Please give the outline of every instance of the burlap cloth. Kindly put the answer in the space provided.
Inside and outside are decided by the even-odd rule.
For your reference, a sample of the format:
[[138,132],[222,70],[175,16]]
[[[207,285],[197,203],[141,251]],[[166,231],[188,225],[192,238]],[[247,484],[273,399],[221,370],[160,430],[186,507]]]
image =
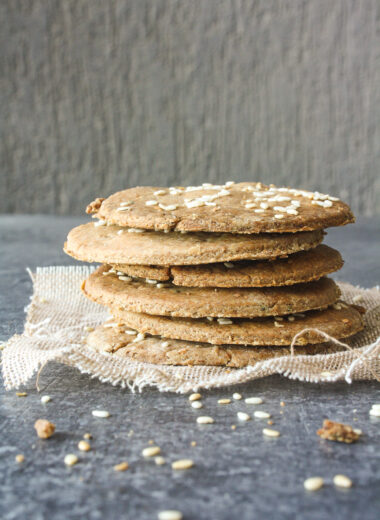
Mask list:
[[4,383],[7,389],[16,388],[25,383],[49,361],[54,360],[77,368],[82,372],[98,378],[104,382],[140,390],[147,385],[155,386],[161,391],[187,392],[196,389],[218,387],[241,383],[273,374],[281,374],[289,378],[312,382],[369,379],[380,379],[380,288],[362,289],[346,283],[339,283],[345,301],[352,303],[355,296],[361,295],[359,304],[367,309],[365,316],[366,329],[347,342],[344,349],[334,354],[309,356],[288,356],[267,360],[242,369],[232,369],[217,367],[179,367],[148,364],[106,354],[97,353],[82,344],[86,327],[93,327],[103,322],[108,316],[103,307],[90,301],[81,294],[80,287],[82,280],[92,272],[93,268],[85,266],[39,268],[32,276],[34,292],[28,309],[24,332],[9,339],[3,351],[2,364]]

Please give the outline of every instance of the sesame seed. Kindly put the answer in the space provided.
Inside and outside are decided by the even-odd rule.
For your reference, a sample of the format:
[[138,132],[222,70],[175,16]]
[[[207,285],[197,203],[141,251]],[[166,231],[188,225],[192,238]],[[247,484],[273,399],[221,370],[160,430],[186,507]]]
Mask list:
[[76,464],[77,463],[79,459],[78,458],[75,454],[67,454],[64,458],[64,462],[67,466],[71,466]]
[[157,284],[157,280],[151,279],[145,279],[146,283],[151,284]]
[[194,464],[193,460],[189,459],[179,459],[181,460],[174,461],[171,465],[173,470],[183,470],[188,469],[194,466]]
[[230,192],[228,190],[224,189],[223,189],[219,191],[217,195],[220,197],[225,196],[231,195],[230,194]]
[[231,403],[231,399],[227,398],[222,398],[224,399],[220,399],[216,402],[218,402],[218,404],[223,404],[221,405],[229,404]]
[[158,520],[182,520],[183,516],[181,512],[177,510],[163,510],[165,511],[160,511],[158,514]]
[[338,474],[334,476],[333,481],[334,485],[338,487],[348,488],[352,487],[352,480],[348,477],[344,475],[340,474]]
[[148,206],[154,206],[158,204],[158,201],[154,200],[149,200],[145,202],[145,205]]
[[134,202],[130,200],[128,201],[120,202],[120,204],[118,205],[123,206],[128,206],[132,204]]
[[193,401],[192,403],[191,401],[191,406],[195,409],[199,409],[203,407],[203,405],[201,401]]
[[156,456],[154,459],[156,465],[164,465],[166,462],[165,458],[161,456]]
[[190,445],[193,447],[195,447],[197,444],[197,442],[195,441],[191,441]]
[[373,404],[372,407],[373,410],[380,410],[380,404]]
[[369,415],[375,417],[380,417],[380,408],[376,408],[372,407],[369,412]]
[[116,211],[120,212],[129,211],[131,208],[128,206],[121,206],[117,208]]
[[191,201],[185,203],[188,209],[189,208],[200,207],[205,205],[205,201],[199,199],[195,199]]
[[213,321],[215,319],[212,317],[207,317],[205,318],[209,321]]
[[160,289],[163,288],[169,287],[169,285],[164,283],[157,283],[156,286],[156,288]]
[[134,338],[133,342],[138,342],[143,340],[144,338],[145,340],[145,334],[143,333],[138,333],[136,337]]
[[229,268],[234,268],[234,264],[230,262],[224,262],[225,267],[231,269]]
[[274,211],[285,212],[286,210],[286,208],[282,206],[275,206],[272,208]]
[[151,457],[160,454],[161,450],[160,451],[160,447],[156,446],[150,446],[142,450],[142,455],[145,457]]
[[286,210],[287,213],[291,215],[297,215],[299,214],[298,211],[292,208],[290,208]]
[[275,213],[274,218],[279,219],[283,219],[284,217],[284,215],[282,214],[276,214]]
[[132,280],[132,278],[128,276],[119,276],[118,279],[122,281],[129,282],[133,281]]
[[275,320],[274,322],[274,326],[280,328],[285,326],[281,323]]
[[332,207],[333,204],[331,200],[325,200],[323,204],[324,209],[325,208]]
[[91,433],[86,433],[83,435],[84,439],[85,439],[89,440],[93,438],[92,437]]
[[48,395],[45,395],[41,397],[41,403],[44,404],[48,403],[51,399],[52,398]]
[[295,317],[293,316],[289,316],[287,317],[288,321],[293,322],[291,321],[295,321]]
[[92,413],[93,416],[99,418],[106,418],[110,417],[110,413],[108,411],[104,410],[93,410]]
[[227,181],[225,184],[226,187],[229,187],[235,184],[235,182],[233,181]]
[[309,491],[315,491],[320,489],[324,484],[324,480],[320,477],[310,477],[304,481],[304,488]]
[[232,396],[234,400],[240,400],[242,399],[242,395],[239,393],[234,393],[233,396]]
[[124,333],[130,335],[136,335],[137,333],[137,331],[132,329],[128,329],[124,330]]
[[17,454],[15,457],[15,459],[17,463],[21,463],[24,462],[25,458],[23,454]]
[[276,316],[275,315],[274,320],[279,321],[283,321],[284,319],[284,318],[280,316]]
[[98,220],[98,221],[94,223],[94,225],[95,227],[104,226],[106,225],[106,221],[104,220]]
[[231,319],[225,318],[217,318],[218,323],[221,325],[228,325],[233,324],[233,321]]
[[264,213],[265,210],[263,209],[255,209],[254,212],[257,213]]
[[176,209],[177,209],[178,205],[172,204],[174,205],[168,205],[166,206],[162,204],[159,204],[159,207],[164,210],[168,211],[172,211]]
[[161,347],[165,348],[169,346],[169,342],[168,341],[164,341],[162,342],[161,343]]
[[352,300],[355,303],[359,303],[357,302],[363,301],[363,296],[361,295],[355,295]]
[[246,205],[245,203],[245,208],[247,209],[251,209],[255,207],[257,205],[254,203],[247,203]]
[[278,437],[280,436],[280,432],[279,431],[267,428],[264,428],[262,431],[263,435],[270,437]]
[[27,392],[16,392],[16,396],[19,397],[26,397],[28,395]]
[[270,414],[264,411],[258,410],[254,412],[254,417],[262,419],[268,419],[272,416]]
[[251,419],[250,415],[244,412],[237,412],[237,416],[240,421],[249,421]]
[[268,209],[269,206],[268,203],[263,202],[261,203],[260,204],[260,208],[264,209],[264,210]]
[[195,401],[201,399],[201,394],[199,393],[194,393],[190,395],[188,399],[190,400],[188,401]]
[[210,424],[214,423],[214,419],[212,417],[206,416],[199,416],[196,420],[198,424]]
[[262,404],[263,402],[263,400],[259,397],[250,397],[245,399],[245,403],[249,404],[253,404],[257,405],[258,404]]
[[113,469],[116,471],[123,471],[127,470],[129,466],[127,462],[125,461],[122,462],[113,466]]
[[82,451],[89,451],[91,450],[91,446],[87,441],[81,440],[78,444],[78,449]]
[[153,195],[156,196],[160,196],[165,194],[166,193],[165,190],[158,190],[154,192]]

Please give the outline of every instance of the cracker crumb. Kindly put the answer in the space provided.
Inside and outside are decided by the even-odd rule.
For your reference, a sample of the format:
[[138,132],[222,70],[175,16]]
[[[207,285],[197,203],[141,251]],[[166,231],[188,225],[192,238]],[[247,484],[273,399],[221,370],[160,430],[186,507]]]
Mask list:
[[78,449],[81,451],[90,451],[91,449],[91,444],[84,440],[80,440],[78,444]]
[[148,447],[142,450],[142,455],[145,457],[152,457],[161,453],[160,447],[156,446],[150,446],[152,447]]
[[92,434],[90,433],[86,433],[83,435],[84,439],[88,440],[92,439]]
[[189,459],[179,459],[181,460],[174,461],[171,466],[172,466],[172,469],[177,470],[181,470],[188,469],[194,466],[194,464],[193,460]]
[[321,438],[333,441],[341,442],[350,443],[356,442],[360,437],[351,426],[325,419],[323,422],[323,427],[316,432]]
[[44,439],[50,438],[54,433],[55,431],[55,424],[47,420],[43,419],[39,419],[35,422],[34,427],[35,429],[39,438]]
[[117,464],[112,468],[116,471],[122,472],[120,471],[126,471],[128,468],[129,467],[128,462],[124,461]]
[[24,462],[25,458],[23,454],[17,454],[15,458],[15,459],[17,463],[21,463]]
[[64,462],[67,466],[71,466],[76,464],[77,463],[79,459],[78,458],[75,454],[67,454],[64,458]]
[[28,395],[27,392],[16,392],[16,396],[19,397],[26,397]]

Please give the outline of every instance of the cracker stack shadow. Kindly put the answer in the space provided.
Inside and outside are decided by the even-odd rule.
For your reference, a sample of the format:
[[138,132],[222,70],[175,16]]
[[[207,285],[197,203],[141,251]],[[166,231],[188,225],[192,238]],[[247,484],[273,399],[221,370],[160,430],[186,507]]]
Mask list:
[[348,206],[334,197],[322,194],[264,185],[260,183],[227,183],[221,186],[207,184],[197,187],[154,188],[142,187],[121,191],[106,199],[97,199],[86,208],[97,221],[74,228],[68,236],[64,251],[79,260],[104,264],[83,282],[82,289],[88,298],[107,307],[113,317],[90,334],[86,341],[90,348],[117,356],[126,356],[144,362],[173,365],[198,365],[243,367],[264,359],[288,355],[294,336],[305,330],[296,340],[295,354],[310,354],[334,352],[340,347],[325,342],[321,332],[338,339],[347,338],[364,328],[359,308],[340,301],[340,291],[334,281],[326,276],[342,267],[343,261],[338,251],[322,244],[325,228],[354,222],[354,218]]

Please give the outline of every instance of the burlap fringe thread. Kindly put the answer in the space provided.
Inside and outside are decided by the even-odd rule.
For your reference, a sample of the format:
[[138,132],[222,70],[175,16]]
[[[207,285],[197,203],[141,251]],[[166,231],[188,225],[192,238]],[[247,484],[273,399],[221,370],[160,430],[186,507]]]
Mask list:
[[24,332],[20,335],[14,335],[7,343],[3,352],[2,363],[4,383],[7,389],[17,388],[24,384],[49,361],[57,361],[77,368],[82,372],[114,385],[129,387],[132,391],[141,390],[148,385],[157,387],[161,391],[170,391],[182,393],[207,388],[227,386],[244,382],[274,374],[280,374],[291,379],[310,382],[331,382],[345,380],[350,384],[353,380],[368,379],[378,379],[380,372],[380,288],[366,289],[358,288],[346,283],[340,284],[344,300],[350,303],[357,302],[360,295],[360,305],[366,308],[365,330],[358,334],[347,343],[338,342],[331,337],[325,338],[347,349],[333,354],[308,356],[291,355],[264,361],[242,369],[232,369],[220,367],[180,367],[149,364],[94,352],[82,344],[82,339],[86,334],[86,327],[95,327],[109,317],[103,307],[88,300],[81,294],[80,283],[92,272],[93,268],[84,266],[37,268],[35,275],[30,273],[33,281],[33,294],[30,305],[26,308],[27,316]]

